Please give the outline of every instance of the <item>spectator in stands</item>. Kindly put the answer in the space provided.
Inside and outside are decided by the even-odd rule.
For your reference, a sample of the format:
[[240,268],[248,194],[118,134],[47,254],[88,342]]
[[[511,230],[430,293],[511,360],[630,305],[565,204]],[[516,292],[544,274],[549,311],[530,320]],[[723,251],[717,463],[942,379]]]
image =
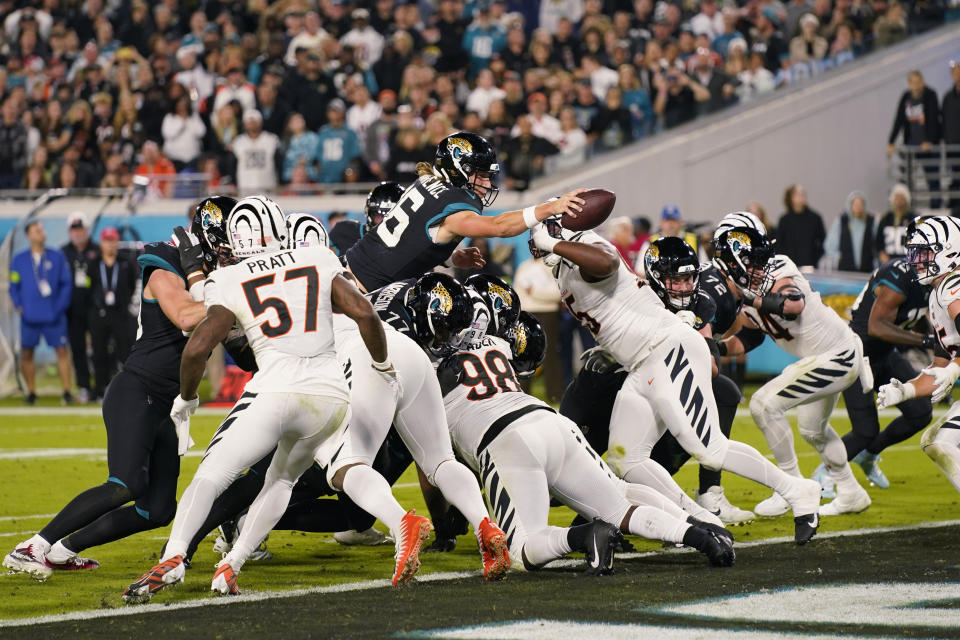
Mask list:
[[524,191],[528,188],[532,179],[537,176],[542,174],[546,157],[558,153],[559,149],[550,141],[534,133],[534,124],[531,116],[522,116],[517,120],[514,137],[507,141],[503,150],[504,161],[503,162],[507,175],[505,182],[508,188]]
[[551,157],[549,164],[553,171],[559,171],[580,166],[586,160],[588,148],[588,139],[586,134],[578,125],[574,109],[566,106],[561,112],[560,118],[561,126],[561,136],[556,145],[559,150],[558,154]]
[[320,165],[318,181],[324,183],[339,183],[349,181],[351,174],[355,174],[357,161],[362,152],[356,133],[345,125],[345,103],[338,98],[331,101],[327,109],[327,117],[328,123],[321,128],[318,133],[318,150],[317,154]]
[[486,119],[490,104],[495,100],[501,100],[506,97],[506,92],[502,89],[496,87],[494,83],[495,79],[493,73],[488,69],[483,69],[478,74],[475,88],[469,95],[466,102],[466,109],[477,113],[481,119]]
[[582,78],[577,82],[576,89],[576,97],[572,105],[576,116],[579,127],[585,131],[589,130],[593,119],[599,111],[601,107],[601,103],[594,94],[592,89],[590,80],[587,78]]
[[827,55],[829,48],[828,41],[817,33],[821,23],[813,13],[807,13],[799,19],[800,34],[792,39],[789,47],[791,64],[808,63],[814,63],[820,61]]
[[952,176],[949,188],[954,194],[949,201],[948,206],[954,216],[960,216],[960,61],[953,60],[949,63],[953,84],[944,94],[941,110],[943,129],[943,142],[947,145],[946,154],[946,162],[948,173]]
[[171,160],[178,171],[191,164],[200,154],[202,150],[202,141],[206,134],[206,127],[200,117],[195,113],[189,96],[183,95],[174,102],[173,111],[165,116],[162,125],[162,132],[164,141],[163,148],[164,155]]
[[391,151],[390,158],[386,170],[388,179],[404,184],[408,184],[417,178],[416,163],[432,160],[436,151],[423,144],[421,133],[417,129],[410,127],[399,129],[396,136],[396,147]]
[[25,231],[30,247],[14,256],[10,266],[10,295],[15,309],[20,316],[21,370],[27,387],[26,404],[36,403],[36,369],[34,359],[34,351],[42,336],[47,345],[55,350],[59,375],[63,390],[62,399],[64,404],[73,403],[73,397],[70,391],[70,363],[67,349],[68,345],[67,311],[70,305],[71,295],[70,271],[65,256],[61,251],[45,247],[46,235],[41,223],[35,220],[27,224]]
[[369,11],[364,8],[358,8],[353,10],[351,14],[352,28],[340,39],[341,45],[353,47],[357,62],[364,68],[368,68],[380,59],[385,43],[384,37],[369,24]]
[[868,211],[865,195],[859,191],[853,191],[848,196],[844,211],[835,220],[825,240],[825,253],[834,267],[842,271],[872,272],[875,267],[876,252],[874,244],[876,237],[876,218]]
[[[532,128],[532,134],[537,137],[542,138],[553,144],[561,137],[561,129],[560,122],[555,118],[547,113],[547,98],[543,93],[537,92],[530,95],[527,102],[529,113],[529,122]],[[519,118],[510,135],[515,137],[521,134]]]
[[[684,221],[679,208],[674,204],[667,204],[662,207],[659,230],[656,233],[648,235],[646,239],[646,245],[655,240],[661,237],[678,237],[683,239],[699,253],[701,244],[697,235],[685,228]],[[646,250],[646,246],[644,246],[637,253],[638,260]],[[640,265],[635,262],[636,270],[642,269],[642,265]]]
[[594,117],[591,123],[591,132],[595,135],[594,150],[603,151],[617,149],[633,141],[633,119],[630,111],[622,105],[622,91],[616,86],[608,89],[604,105]]
[[654,81],[657,91],[654,103],[654,112],[663,117],[665,128],[671,128],[683,124],[692,120],[696,117],[697,103],[709,101],[711,97],[710,92],[693,78],[675,67],[671,66],[656,75]]
[[263,129],[278,136],[282,136],[291,112],[289,105],[283,100],[279,98],[277,89],[273,83],[265,81],[256,88],[257,109],[263,117]]
[[389,89],[383,89],[378,96],[378,104],[380,108],[380,117],[368,127],[363,141],[364,149],[363,157],[372,174],[379,180],[386,180],[386,168],[390,160],[391,146],[397,132],[397,98],[395,92]]
[[[903,143],[907,148],[903,154],[905,162],[910,159],[908,154],[912,154],[921,165],[925,174],[928,189],[934,194],[940,190],[939,171],[939,150],[934,148],[940,145],[940,122],[939,101],[936,92],[927,86],[921,73],[915,70],[908,73],[908,90],[903,93],[898,104],[893,125],[888,140],[887,154],[892,155],[896,149],[895,142],[902,131]],[[939,208],[941,200],[938,195],[931,195],[930,206],[935,209]],[[907,168],[913,168],[908,163]]]
[[0,189],[13,189],[19,187],[29,158],[28,135],[27,129],[19,119],[17,100],[13,97],[8,97],[0,108]]
[[[215,78],[201,65],[197,63],[197,52],[202,49],[202,44],[184,45],[176,52],[177,63],[180,69],[173,77],[173,82],[181,85],[190,91],[196,98],[195,108],[213,94],[215,86]],[[200,16],[204,14],[198,12]]]
[[694,33],[698,35],[703,34],[709,37],[711,41],[724,31],[724,21],[716,0],[702,0],[700,4],[700,12],[691,18],[690,25]]
[[[100,233],[102,255],[92,266],[90,276],[92,283],[90,302],[85,310],[87,314],[93,352],[94,377],[96,382],[91,399],[102,399],[107,385],[127,356],[134,339],[134,328],[129,308],[136,290],[138,271],[136,263],[123,257],[118,254],[119,231],[113,227],[107,227]],[[111,354],[110,347],[112,342],[113,349]]]
[[776,229],[768,217],[765,209],[762,204],[757,201],[752,201],[747,204],[746,210],[756,216],[766,228],[768,237],[774,239],[776,235]]
[[581,69],[582,77],[589,78],[591,83],[591,88],[595,96],[600,100],[604,100],[609,88],[617,85],[619,81],[619,77],[616,71],[604,65],[596,55],[584,55],[581,60]]
[[165,196],[172,193],[172,179],[176,174],[176,169],[172,162],[161,153],[160,148],[156,142],[149,140],[142,145],[142,160],[135,170],[135,174],[146,176],[151,179],[150,188],[154,193]]
[[692,75],[698,84],[706,89],[709,93],[709,99],[698,103],[705,114],[713,113],[725,107],[736,103],[737,99],[736,90],[737,80],[729,76],[722,70],[714,69],[714,61],[709,49],[699,48],[696,52]]
[[355,132],[359,140],[365,140],[367,129],[381,117],[381,108],[379,104],[371,99],[370,91],[362,82],[359,75],[353,77],[347,96],[352,104],[346,112],[346,125]]
[[891,2],[884,15],[877,19],[874,25],[874,42],[877,49],[888,47],[900,42],[906,38],[908,34],[907,29],[907,19],[903,8],[899,2]]
[[217,112],[223,106],[234,100],[238,101],[243,112],[256,108],[256,102],[255,87],[246,81],[243,69],[240,65],[236,64],[227,69],[226,76],[226,83],[218,89],[215,95],[212,111]]
[[532,66],[532,59],[529,51],[526,45],[526,36],[521,26],[514,26],[507,31],[506,38],[506,46],[493,57],[502,61],[505,69],[518,73],[522,73]]
[[70,303],[66,315],[69,341],[76,383],[79,389],[78,395],[80,402],[88,402],[91,398],[90,373],[87,352],[87,343],[90,327],[88,319],[88,310],[91,303],[91,288],[94,266],[100,258],[101,248],[90,239],[88,222],[85,213],[75,212],[68,216],[67,222],[69,242],[60,248],[69,266],[72,285]]
[[623,64],[618,67],[619,87],[622,93],[623,105],[630,111],[632,119],[633,136],[636,140],[652,133],[655,123],[655,116],[652,103],[648,92],[641,85],[634,66],[630,64]]
[[633,221],[625,216],[621,216],[610,219],[608,226],[609,240],[617,249],[626,262],[631,265],[635,264],[643,246],[643,242],[638,242],[638,238],[635,232]]
[[545,265],[541,259],[530,258],[518,265],[513,283],[523,309],[535,315],[543,326],[547,341],[547,351],[542,369],[546,387],[546,401],[554,404],[559,402],[564,389],[559,360],[558,341],[560,298],[559,290],[552,276],[551,269]]
[[236,159],[236,181],[238,193],[242,196],[273,191],[277,185],[277,167],[280,150],[280,142],[276,135],[262,129],[263,116],[255,109],[247,109],[243,115],[244,134],[237,136],[229,147]]
[[756,50],[763,52],[765,59],[765,65],[768,70],[775,74],[781,69],[781,60],[789,54],[788,46],[779,30],[781,25],[780,17],[773,5],[767,5],[757,16],[755,24],[755,30],[753,46]]
[[[330,36],[322,27],[322,22],[318,14],[314,11],[309,11],[304,14],[303,29],[289,40],[284,60],[287,65],[292,66],[296,65],[295,52],[299,49],[305,49],[309,51],[319,51]],[[280,42],[283,42],[282,36]]]
[[284,182],[291,182],[295,168],[301,166],[305,168],[307,173],[307,179],[312,182],[317,181],[316,165],[318,146],[318,137],[316,133],[306,130],[306,125],[303,116],[298,113],[294,113],[289,117],[288,130],[289,136],[286,142],[284,157],[282,176]]
[[778,251],[788,256],[800,268],[805,271],[815,269],[824,253],[825,228],[820,214],[809,207],[805,190],[800,184],[792,184],[784,192],[784,202],[785,210],[779,220],[776,234]]
[[491,20],[490,5],[486,0],[482,0],[477,4],[475,21],[466,29],[463,38],[463,49],[469,56],[470,61],[469,70],[469,78],[475,78],[480,70],[488,66],[493,55],[500,52],[507,44],[505,30],[499,25]]
[[906,256],[905,243],[907,227],[915,215],[911,208],[911,195],[909,189],[904,184],[897,184],[891,189],[890,198],[890,209],[880,220],[877,226],[877,234],[876,245],[878,253],[878,264],[882,264],[891,259]]
[[[723,27],[720,33],[714,37],[710,47],[719,55],[724,58],[728,57],[729,47],[731,42],[737,39],[747,42],[744,36],[737,28],[739,18],[739,14],[735,9],[729,8],[724,8],[722,12]],[[801,0],[805,5],[805,0]]]

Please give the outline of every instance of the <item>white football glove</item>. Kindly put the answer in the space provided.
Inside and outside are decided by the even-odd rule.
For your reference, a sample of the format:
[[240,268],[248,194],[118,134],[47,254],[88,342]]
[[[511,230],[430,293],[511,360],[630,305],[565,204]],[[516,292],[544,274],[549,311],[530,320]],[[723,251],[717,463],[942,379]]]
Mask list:
[[399,398],[399,384],[398,373],[391,361],[389,359],[382,363],[373,362],[371,366],[383,380],[393,390],[394,399]]
[[877,399],[878,409],[884,409],[896,405],[904,401],[914,398],[916,394],[915,386],[911,383],[904,383],[895,379],[891,379],[890,384],[882,385],[878,390]]
[[546,252],[552,253],[555,246],[560,240],[551,236],[548,231],[546,225],[541,222],[531,229],[531,238],[535,246],[539,249]]
[[933,377],[936,388],[930,397],[934,403],[938,402],[948,395],[960,374],[960,365],[952,361],[944,367],[929,367],[922,370],[923,374]]
[[184,400],[179,394],[174,400],[170,414],[170,416],[176,428],[178,439],[178,455],[182,456],[195,444],[190,435],[190,417],[195,411],[199,404],[199,398],[197,397],[191,400]]
[[687,310],[682,310],[675,313],[676,317],[686,324],[690,326],[695,328],[697,318],[694,312]]

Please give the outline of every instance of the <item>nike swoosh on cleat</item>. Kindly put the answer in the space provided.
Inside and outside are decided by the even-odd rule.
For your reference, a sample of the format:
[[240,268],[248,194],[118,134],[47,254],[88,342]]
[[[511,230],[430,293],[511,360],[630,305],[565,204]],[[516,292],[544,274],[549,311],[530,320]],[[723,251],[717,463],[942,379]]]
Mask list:
[[593,543],[593,550],[594,554],[593,559],[589,564],[594,568],[598,568],[600,562],[598,550],[596,543],[596,539],[594,536]]

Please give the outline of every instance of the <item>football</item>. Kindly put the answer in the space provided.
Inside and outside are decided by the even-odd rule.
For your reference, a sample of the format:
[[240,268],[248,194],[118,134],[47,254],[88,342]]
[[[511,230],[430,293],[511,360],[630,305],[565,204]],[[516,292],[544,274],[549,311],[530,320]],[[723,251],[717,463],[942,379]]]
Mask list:
[[602,224],[610,215],[614,208],[616,201],[616,194],[608,189],[596,188],[581,193],[579,197],[584,200],[583,209],[574,217],[568,214],[563,214],[561,220],[562,226],[567,229],[577,231],[593,229]]

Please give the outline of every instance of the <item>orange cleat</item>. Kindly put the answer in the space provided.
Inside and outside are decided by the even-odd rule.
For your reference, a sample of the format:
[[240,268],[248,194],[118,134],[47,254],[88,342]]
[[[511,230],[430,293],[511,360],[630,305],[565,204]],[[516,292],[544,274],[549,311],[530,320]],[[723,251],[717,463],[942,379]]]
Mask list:
[[236,574],[229,563],[224,560],[218,563],[211,585],[211,590],[219,595],[240,595],[240,591],[237,585]]
[[505,578],[510,566],[510,560],[506,534],[488,517],[481,522],[477,535],[483,566],[484,579],[490,581],[500,580]]
[[182,555],[177,555],[155,566],[151,570],[129,586],[122,594],[123,601],[128,604],[142,604],[150,601],[153,595],[166,587],[174,585],[183,581],[185,574],[185,567]]
[[415,510],[411,508],[402,518],[398,532],[393,532],[396,540],[395,570],[392,580],[392,585],[396,586],[404,584],[410,581],[418,570],[420,565],[419,554],[421,547],[434,529],[428,518],[416,515]]

